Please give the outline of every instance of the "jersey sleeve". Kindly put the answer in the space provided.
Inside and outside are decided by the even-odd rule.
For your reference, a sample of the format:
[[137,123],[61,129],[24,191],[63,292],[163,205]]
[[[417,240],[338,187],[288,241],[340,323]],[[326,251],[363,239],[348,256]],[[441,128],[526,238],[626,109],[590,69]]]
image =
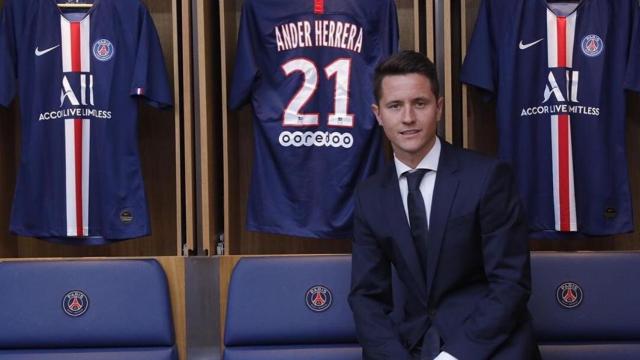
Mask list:
[[386,45],[383,50],[388,54],[393,54],[399,51],[399,33],[397,13],[396,5],[395,1],[389,1],[388,4],[387,16],[383,19],[386,19],[385,24],[387,24],[387,27],[382,29],[381,34],[388,34]]
[[236,58],[229,97],[229,105],[231,109],[237,109],[247,102],[252,90],[255,81],[257,81],[259,74],[259,70],[255,55],[254,42],[258,40],[258,36],[254,34],[255,30],[254,28],[255,24],[251,14],[250,3],[246,1],[243,5],[241,13],[240,26],[237,44]]
[[15,39],[13,27],[13,23],[10,10],[11,2],[7,2],[0,13],[0,106],[8,107],[15,95],[16,89],[16,83],[17,65],[16,58]]
[[638,17],[640,14],[640,5],[634,2],[632,6],[633,9],[632,14],[632,33],[630,38],[629,51],[629,55],[626,64],[625,81],[624,85],[625,89],[631,90],[636,92],[640,92],[640,22]]
[[141,20],[139,31],[137,47],[137,53],[135,58],[133,79],[130,92],[132,96],[143,96],[147,102],[154,107],[163,108],[172,106],[172,101],[171,90],[168,79],[164,60],[159,38],[151,17],[147,9],[143,6],[140,6]]
[[482,0],[473,34],[469,45],[460,76],[462,82],[474,86],[484,89],[492,93],[497,92],[497,62],[496,43],[492,28],[491,20],[490,5],[488,0]]

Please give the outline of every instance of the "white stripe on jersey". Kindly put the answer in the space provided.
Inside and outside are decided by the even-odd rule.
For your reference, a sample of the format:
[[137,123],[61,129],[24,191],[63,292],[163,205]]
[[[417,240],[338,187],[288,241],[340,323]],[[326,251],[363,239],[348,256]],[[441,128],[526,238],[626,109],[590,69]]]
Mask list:
[[90,41],[90,15],[87,15],[80,23],[81,34],[80,39],[81,68],[81,72],[85,73],[89,73],[91,70],[91,55],[92,51]]
[[[571,118],[569,114],[551,115],[551,130],[554,203],[555,229],[559,231],[577,231],[577,223],[575,197],[574,175],[571,133]],[[560,67],[570,69],[572,65],[575,36],[576,12],[564,18],[559,18],[551,11],[547,9],[547,39],[548,65],[550,69]],[[565,101],[577,101],[577,86],[578,76],[576,72],[571,79],[568,73]],[[560,25],[564,31],[565,38],[558,38]],[[559,58],[564,54],[564,59]]]
[[75,130],[74,119],[65,119],[65,155],[66,177],[66,207],[67,229],[67,236],[77,236],[76,205],[76,185],[75,176],[76,172],[75,151]]
[[86,237],[88,235],[89,213],[89,199],[90,157],[90,125],[91,123],[89,119],[83,119],[82,122],[82,194],[83,203],[82,201],[83,227],[83,233]]
[[62,58],[63,72],[72,72],[71,57],[71,27],[69,21],[61,15],[61,22],[60,20],[61,30],[61,48]]
[[[65,155],[67,236],[87,236],[89,220],[89,195],[90,143],[90,119],[65,119]],[[71,22],[61,15],[60,19],[61,29],[62,57],[63,73],[89,73],[91,67],[90,24],[90,15],[78,22]],[[81,104],[87,104],[86,91],[87,85],[86,76],[82,75],[80,78]],[[89,88],[93,87],[93,78],[89,76]],[[89,104],[93,104],[92,92],[90,91]],[[76,37],[74,42],[74,30]]]
[[553,68],[558,67],[557,37],[557,27],[556,16],[551,10],[547,9],[547,42],[548,64],[548,68]]

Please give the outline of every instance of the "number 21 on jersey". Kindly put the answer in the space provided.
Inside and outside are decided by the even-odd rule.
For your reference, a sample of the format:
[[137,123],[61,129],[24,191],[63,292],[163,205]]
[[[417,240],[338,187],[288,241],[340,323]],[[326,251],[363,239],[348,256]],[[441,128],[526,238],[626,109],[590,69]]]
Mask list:
[[[288,61],[281,66],[286,76],[289,76],[296,72],[302,72],[304,81],[302,85],[290,101],[284,111],[283,118],[283,126],[319,126],[319,113],[301,113],[300,110],[314,95],[318,87],[319,78],[316,64],[308,59],[302,58],[296,58]],[[331,127],[354,127],[354,115],[348,113],[349,93],[349,85],[351,66],[351,59],[347,58],[339,58],[324,68],[325,75],[328,80],[335,78],[334,101],[333,113],[328,114],[327,124]]]

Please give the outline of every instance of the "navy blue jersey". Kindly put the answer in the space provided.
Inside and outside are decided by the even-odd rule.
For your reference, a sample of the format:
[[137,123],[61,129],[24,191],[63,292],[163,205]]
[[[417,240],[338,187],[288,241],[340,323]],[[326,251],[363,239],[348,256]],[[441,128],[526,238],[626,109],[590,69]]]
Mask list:
[[372,86],[373,71],[379,62],[397,50],[398,40],[396,8],[393,0],[308,0],[300,1],[278,0],[246,0],[243,4],[234,73],[230,95],[230,106],[235,109],[251,99],[254,115],[254,160],[246,226],[250,230],[319,238],[339,238],[351,236],[353,206],[352,196],[355,185],[377,170],[382,163],[381,134],[370,107],[374,102]]
[[150,229],[137,146],[137,98],[143,97],[156,106],[170,106],[171,95],[158,37],[147,9],[137,0],[96,0],[93,7],[83,13],[70,13],[61,11],[54,0],[6,0],[0,19],[0,105],[7,106],[18,92],[20,103],[21,127],[21,155],[9,230],[15,234],[89,244],[149,235]]
[[638,0],[583,0],[578,3],[548,3],[544,0],[483,0],[475,29],[461,75],[464,82],[496,94],[500,157],[509,161],[515,168],[518,186],[526,206],[531,230],[540,234],[545,231],[595,235],[608,235],[633,231],[632,211],[625,151],[625,90],[640,91],[640,39],[638,32]]

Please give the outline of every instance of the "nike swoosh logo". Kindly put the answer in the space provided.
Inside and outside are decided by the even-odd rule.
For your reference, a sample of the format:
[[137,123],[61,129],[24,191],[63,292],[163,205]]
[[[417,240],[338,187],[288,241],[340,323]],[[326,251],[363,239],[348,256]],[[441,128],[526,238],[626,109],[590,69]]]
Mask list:
[[37,46],[35,50],[35,55],[39,57],[59,47],[61,45],[57,45],[52,47],[41,51],[40,51]]
[[522,41],[522,39],[519,44],[519,49],[524,50],[530,47],[535,45],[544,40],[544,38],[542,38],[538,40],[527,44],[524,44]]

